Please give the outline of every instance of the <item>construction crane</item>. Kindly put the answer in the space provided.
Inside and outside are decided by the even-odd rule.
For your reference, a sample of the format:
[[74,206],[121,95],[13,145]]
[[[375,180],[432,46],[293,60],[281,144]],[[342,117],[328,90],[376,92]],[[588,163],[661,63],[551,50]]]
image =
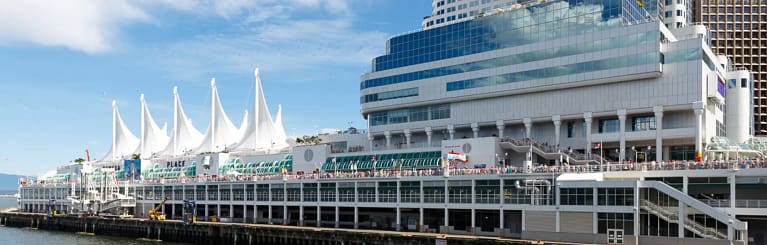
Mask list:
[[153,209],[149,210],[149,215],[148,215],[150,220],[164,220],[166,219],[166,215],[163,213],[159,213],[159,211],[168,200],[169,198],[169,196],[165,196],[161,202]]

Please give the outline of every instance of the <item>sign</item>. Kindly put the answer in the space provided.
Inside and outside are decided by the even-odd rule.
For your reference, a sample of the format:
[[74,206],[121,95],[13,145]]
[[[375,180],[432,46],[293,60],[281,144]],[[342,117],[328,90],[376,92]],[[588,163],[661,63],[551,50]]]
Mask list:
[[140,179],[141,173],[141,160],[124,160],[124,164],[123,168],[125,175],[124,177],[127,179]]

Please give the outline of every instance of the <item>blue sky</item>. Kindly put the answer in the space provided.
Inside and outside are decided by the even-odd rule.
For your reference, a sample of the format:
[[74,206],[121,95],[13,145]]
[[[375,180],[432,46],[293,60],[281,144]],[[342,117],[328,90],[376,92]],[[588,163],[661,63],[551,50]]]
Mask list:
[[0,148],[0,172],[19,174],[37,175],[84,155],[84,149],[89,148],[93,157],[100,158],[108,151],[111,140],[111,100],[117,100],[122,116],[135,135],[139,133],[139,94],[144,93],[157,123],[172,122],[172,88],[177,85],[186,111],[198,129],[204,131],[209,120],[210,78],[215,76],[225,109],[235,124],[239,125],[245,110],[253,107],[253,67],[259,67],[267,101],[273,114],[282,103],[285,128],[289,136],[312,133],[321,128],[346,128],[350,122],[359,129],[367,126],[359,112],[359,76],[370,69],[371,58],[385,53],[385,40],[396,34],[419,29],[421,17],[430,14],[430,0],[229,0],[219,1],[197,0],[85,0],[61,1],[27,0],[0,3]]

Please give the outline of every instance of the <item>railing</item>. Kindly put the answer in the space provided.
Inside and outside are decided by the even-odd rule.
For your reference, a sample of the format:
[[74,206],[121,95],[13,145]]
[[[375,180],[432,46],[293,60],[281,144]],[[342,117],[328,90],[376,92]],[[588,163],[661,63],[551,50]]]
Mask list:
[[[742,200],[740,199],[736,199],[735,204],[735,208],[767,208],[767,199],[746,199]],[[730,200],[726,199],[698,199],[702,202],[710,206],[714,207],[723,208],[730,208],[731,204]]]
[[[707,227],[688,217],[684,217],[684,227],[702,237],[709,238],[724,239],[728,235],[714,228]],[[653,214],[671,223],[678,223],[679,219],[678,213],[668,209],[671,207],[664,206],[660,206],[648,200],[641,200],[641,204],[640,207]]]

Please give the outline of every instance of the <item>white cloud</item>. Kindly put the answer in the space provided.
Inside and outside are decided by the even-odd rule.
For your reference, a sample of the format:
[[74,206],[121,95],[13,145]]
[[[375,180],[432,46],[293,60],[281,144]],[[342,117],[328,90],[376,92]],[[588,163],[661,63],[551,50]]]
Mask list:
[[105,1],[93,0],[53,1],[37,0],[28,0],[24,1],[0,1],[0,44],[22,44],[29,43],[46,46],[59,46],[90,53],[97,53],[109,50],[121,25],[133,22],[147,21],[149,17],[144,11],[122,0]]

